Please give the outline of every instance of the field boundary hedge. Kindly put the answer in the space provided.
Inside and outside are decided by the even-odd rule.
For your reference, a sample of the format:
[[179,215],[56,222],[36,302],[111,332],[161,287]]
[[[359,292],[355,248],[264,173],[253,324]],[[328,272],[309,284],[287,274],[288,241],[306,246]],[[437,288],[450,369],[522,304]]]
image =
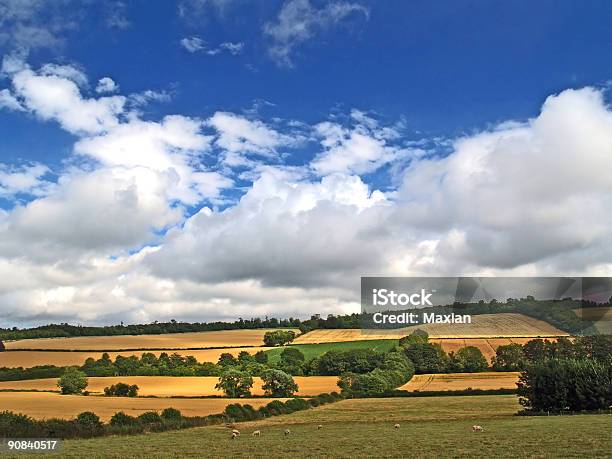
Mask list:
[[256,410],[249,404],[229,404],[222,413],[205,416],[186,417],[174,408],[166,408],[160,414],[156,411],[145,412],[135,418],[120,411],[114,414],[108,423],[102,423],[97,415],[91,412],[80,413],[74,420],[56,419],[35,420],[29,416],[8,411],[0,412],[0,439],[15,438],[60,438],[64,439],[87,438],[115,435],[130,435],[148,432],[157,432],[230,423],[256,420],[295,412],[335,402],[345,398],[336,392],[319,395],[310,399],[292,398],[286,401],[274,400]]

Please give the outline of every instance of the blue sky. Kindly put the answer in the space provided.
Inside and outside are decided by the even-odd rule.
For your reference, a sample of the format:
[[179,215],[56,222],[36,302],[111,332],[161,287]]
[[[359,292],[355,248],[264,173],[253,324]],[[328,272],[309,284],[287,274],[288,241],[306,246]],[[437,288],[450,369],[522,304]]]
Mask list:
[[[41,0],[0,0],[0,233],[0,268],[31,281],[0,284],[0,304],[7,312],[3,322],[28,324],[62,320],[100,323],[178,318],[203,320],[262,314],[281,315],[354,311],[360,275],[609,273],[607,224],[603,217],[587,230],[566,228],[561,216],[590,219],[595,213],[608,211],[609,181],[597,175],[610,161],[608,83],[612,78],[611,2],[539,1],[429,1],[291,0],[258,2],[243,0],[183,0],[175,2],[59,0],[51,7]],[[166,286],[153,298],[150,285]]]

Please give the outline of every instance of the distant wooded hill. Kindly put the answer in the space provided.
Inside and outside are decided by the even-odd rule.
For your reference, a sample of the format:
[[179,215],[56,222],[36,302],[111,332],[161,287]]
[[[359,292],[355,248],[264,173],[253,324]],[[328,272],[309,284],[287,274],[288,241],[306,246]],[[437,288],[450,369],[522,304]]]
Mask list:
[[[39,338],[93,336],[136,335],[145,335],[243,329],[276,328],[298,328],[303,332],[318,329],[367,328],[372,321],[372,314],[351,314],[349,315],[330,315],[326,318],[315,315],[305,321],[295,318],[282,319],[272,318],[241,319],[231,322],[191,323],[174,321],[159,323],[128,325],[118,325],[95,327],[64,324],[53,324],[27,329],[14,328],[10,329],[0,329],[0,340],[15,340]],[[529,297],[518,299],[509,298],[504,302],[495,301],[439,306],[418,309],[422,312],[447,313],[452,311],[462,314],[473,314],[519,313],[547,322],[561,330],[574,335],[595,333],[594,320],[584,320],[575,313],[575,309],[595,307],[601,308],[602,304],[569,299],[542,301]],[[612,306],[609,302],[603,306]]]

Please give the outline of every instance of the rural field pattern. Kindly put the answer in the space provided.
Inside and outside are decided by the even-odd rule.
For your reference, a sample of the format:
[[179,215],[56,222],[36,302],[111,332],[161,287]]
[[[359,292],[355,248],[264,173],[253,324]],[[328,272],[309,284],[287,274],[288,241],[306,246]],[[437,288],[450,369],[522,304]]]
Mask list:
[[546,322],[520,314],[512,313],[501,313],[499,314],[492,314],[472,315],[472,324],[426,324],[389,330],[355,329],[317,329],[300,336],[294,340],[292,344],[305,344],[365,340],[398,339],[409,334],[416,329],[421,329],[426,331],[432,339],[441,338],[497,338],[501,337],[512,338],[516,337],[520,338],[562,336],[569,335]]
[[[119,436],[86,440],[68,440],[63,443],[61,453],[50,457],[75,458],[90,457],[103,450],[106,458],[202,457],[204,450],[206,457],[304,457],[307,451],[308,457],[467,457],[471,458],[492,457],[511,458],[522,457],[608,457],[612,447],[612,415],[591,415],[532,417],[515,416],[521,408],[515,396],[458,396],[453,397],[438,397],[363,399],[346,400],[316,408],[254,422],[235,424],[242,434],[236,441],[231,439],[229,429],[223,426],[213,426],[161,433],[130,436]],[[486,430],[482,433],[473,433],[470,427],[475,424],[482,425]],[[249,435],[255,430],[261,430],[261,436],[255,437]],[[290,429],[290,435],[284,436],[285,429]],[[393,429],[395,423],[401,424],[399,429]]]

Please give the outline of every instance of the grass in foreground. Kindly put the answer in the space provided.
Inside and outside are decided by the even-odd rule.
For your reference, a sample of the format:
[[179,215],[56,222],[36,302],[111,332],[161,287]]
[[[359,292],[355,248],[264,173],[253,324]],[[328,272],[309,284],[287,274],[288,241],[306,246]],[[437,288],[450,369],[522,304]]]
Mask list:
[[[438,397],[413,399],[401,398],[348,400],[314,409],[256,422],[237,424],[243,435],[231,441],[229,429],[218,426],[155,434],[87,440],[65,441],[60,457],[144,457],[148,458],[173,457],[462,457],[608,457],[612,447],[612,415],[591,415],[552,417],[519,417],[514,415],[519,408],[516,396],[480,396],[476,397]],[[485,433],[472,433],[470,427],[474,424],[484,425]],[[261,437],[253,437],[249,434],[256,429],[261,430]],[[292,433],[286,437],[282,434],[287,427]],[[402,424],[399,430],[392,428],[395,423]],[[317,424],[323,424],[323,429],[317,431]]]
[[[399,340],[395,339],[390,339],[386,340],[368,340],[344,342],[335,342],[315,344],[300,344],[285,346],[298,349],[304,354],[306,361],[319,356],[330,350],[336,350],[340,351],[358,349],[371,349],[377,352],[384,353],[389,351],[398,345]],[[280,355],[285,347],[280,347],[266,351],[270,363],[277,363],[280,359]]]

